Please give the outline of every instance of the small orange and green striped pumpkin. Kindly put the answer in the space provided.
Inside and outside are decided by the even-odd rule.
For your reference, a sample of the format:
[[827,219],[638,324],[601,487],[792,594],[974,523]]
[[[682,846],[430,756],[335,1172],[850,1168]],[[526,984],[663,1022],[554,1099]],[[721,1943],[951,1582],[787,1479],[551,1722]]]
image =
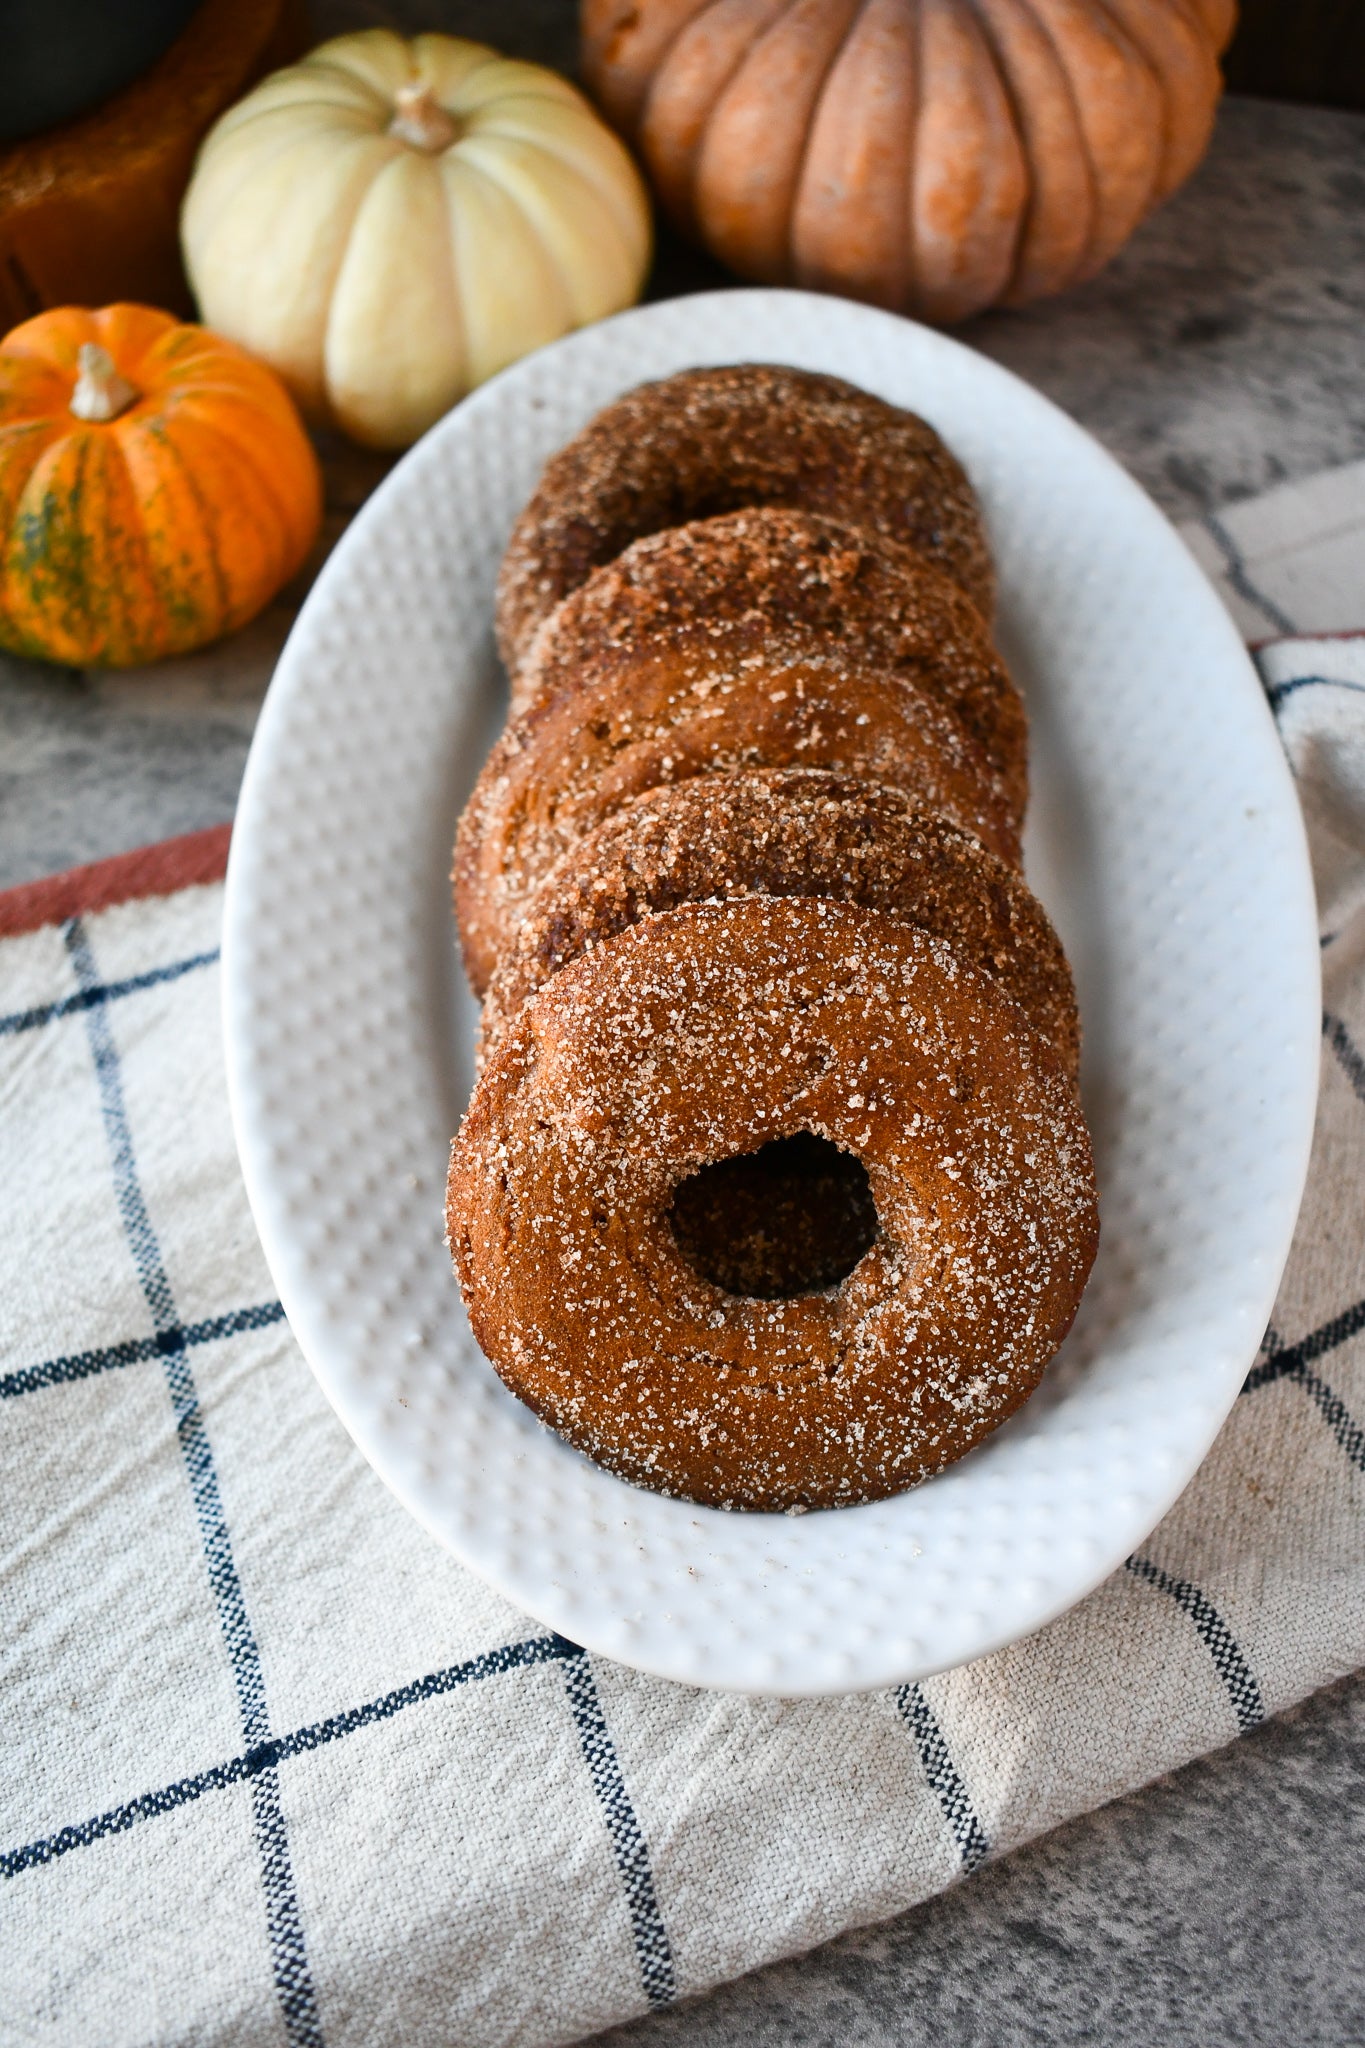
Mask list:
[[300,567],[314,544],[322,515],[319,465],[289,396],[273,372],[212,332],[138,305],[116,305],[100,311],[61,307],[24,322],[0,342],[0,647],[70,665],[132,666],[196,648],[247,622]]

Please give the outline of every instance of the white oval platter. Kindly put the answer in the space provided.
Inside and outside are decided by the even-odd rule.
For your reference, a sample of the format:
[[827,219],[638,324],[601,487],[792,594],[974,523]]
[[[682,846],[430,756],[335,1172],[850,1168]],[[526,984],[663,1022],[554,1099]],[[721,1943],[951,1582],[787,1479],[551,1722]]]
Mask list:
[[[736,290],[662,303],[609,320],[526,359],[465,401],[406,457],[357,517],[318,579],[280,661],[249,758],[228,873],[224,947],[225,1028],[236,1133],[254,1216],[291,1325],[329,1399],[377,1472],[436,1539],[523,1609],[592,1650],[688,1683],[785,1696],[841,1693],[923,1677],[1027,1634],[1079,1599],[1141,1542],[1191,1478],[1236,1396],[1271,1310],[1306,1172],[1318,1067],[1318,950],[1304,834],[1290,777],[1246,651],[1183,544],[1138,486],[1069,418],[1002,369],[941,335],[880,312],[798,292]],[[1084,1088],[1101,1183],[1103,1245],[1076,1327],[1033,1401],[976,1452],[917,1491],[874,1505],[798,1517],[722,1514],[632,1488],[570,1451],[505,1390],[471,1338],[442,1238],[446,1153],[470,1086],[473,1009],[459,966],[446,886],[454,824],[503,709],[489,621],[496,568],[510,526],[546,458],[602,405],[635,383],[692,365],[749,359],[833,371],[929,417],[964,461],[981,495],[1000,571],[1000,632],[1034,718],[1028,873],[1059,924],[1077,972],[1086,1037]]]

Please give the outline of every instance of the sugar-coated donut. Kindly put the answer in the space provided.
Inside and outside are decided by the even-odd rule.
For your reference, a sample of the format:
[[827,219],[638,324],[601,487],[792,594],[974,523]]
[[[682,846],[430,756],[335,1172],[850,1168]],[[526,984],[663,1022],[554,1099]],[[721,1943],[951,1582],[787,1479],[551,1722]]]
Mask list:
[[643,645],[627,673],[619,668],[597,682],[543,698],[506,728],[485,765],[458,826],[453,885],[466,968],[476,993],[481,995],[500,957],[508,950],[530,893],[571,844],[632,798],[663,784],[750,767],[820,767],[904,789],[977,837],[1011,865],[1018,861],[1021,809],[1010,786],[989,765],[954,713],[916,684],[878,669],[849,667],[837,651],[803,660],[773,657],[721,628],[696,646]]
[[666,645],[682,653],[723,632],[729,643],[769,655],[780,648],[793,658],[834,650],[847,661],[912,679],[957,712],[993,767],[1009,781],[1022,811],[1027,795],[1027,720],[1023,702],[976,608],[940,569],[875,534],[808,513],[762,507],[690,523],[639,540],[563,600],[539,628],[510,690],[513,716],[541,696],[630,669],[643,648]]
[[966,965],[993,977],[1039,1031],[1073,1080],[1079,1063],[1079,1025],[1071,971],[1051,922],[1020,876],[973,838],[894,788],[816,770],[798,769],[699,777],[644,793],[573,844],[548,873],[523,909],[514,941],[488,984],[481,1022],[482,1045],[488,1050],[533,992],[580,954],[642,918],[692,902],[750,895],[827,897],[901,915],[948,942]]
[[[751,898],[660,913],[594,947],[553,977],[523,1007],[486,1066],[453,1146],[446,1204],[450,1246],[477,1339],[508,1385],[571,1443],[628,1479],[704,1503],[747,1509],[824,1508],[883,1497],[935,1473],[994,1429],[1033,1389],[1072,1321],[1096,1248],[1098,1221],[1089,1141],[1070,1079],[1019,1010],[939,939],[878,911],[814,898]],[[699,1169],[806,1132],[863,1162],[877,1211],[876,1239],[839,1285],[793,1298],[740,1297],[699,1276],[684,1256],[669,1216],[678,1186]]]
[[634,389],[609,406],[548,462],[532,497],[515,525],[499,577],[496,618],[499,645],[509,671],[516,671],[540,622],[562,598],[639,537],[690,521],[752,505],[786,505],[844,519],[914,548],[948,573],[988,616],[993,602],[993,572],[974,492],[960,464],[925,420],[834,377],[774,365],[744,364],[692,370]]

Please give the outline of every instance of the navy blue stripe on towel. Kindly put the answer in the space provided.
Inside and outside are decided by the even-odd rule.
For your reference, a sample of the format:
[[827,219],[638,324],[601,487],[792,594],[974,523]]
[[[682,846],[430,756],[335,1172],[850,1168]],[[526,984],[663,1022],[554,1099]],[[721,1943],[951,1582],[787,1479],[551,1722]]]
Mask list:
[[39,1028],[68,1015],[81,1013],[110,1001],[164,983],[174,981],[193,971],[217,962],[220,950],[214,949],[114,983],[84,982],[77,992],[51,1002],[0,1017],[0,1038]]
[[1251,577],[1246,563],[1230,532],[1213,513],[1205,515],[1204,525],[1224,556],[1226,580],[1243,599],[1257,607],[1280,634],[1294,636],[1296,628],[1291,618],[1265,593],[1256,586]]
[[67,1384],[163,1356],[179,1347],[192,1348],[248,1331],[258,1330],[285,1320],[282,1305],[276,1301],[251,1306],[148,1337],[123,1340],[115,1344],[57,1358],[0,1376],[0,1400],[14,1398],[60,1384]]
[[1292,1345],[1284,1346],[1273,1334],[1268,1335],[1264,1356],[1250,1371],[1241,1391],[1248,1394],[1278,1378],[1297,1375],[1302,1368],[1342,1345],[1365,1329],[1365,1299],[1361,1299]]
[[1192,1583],[1174,1578],[1149,1559],[1136,1554],[1125,1561],[1129,1572],[1169,1597],[1189,1618],[1209,1653],[1217,1673],[1225,1687],[1242,1733],[1264,1721],[1265,1710],[1257,1681],[1230,1629],[1207,1597]]
[[1343,1021],[1324,1014],[1323,1032],[1329,1046],[1338,1060],[1357,1097],[1365,1102],[1365,1059],[1347,1031]]
[[975,1811],[969,1792],[954,1762],[942,1730],[919,1683],[902,1685],[895,1694],[896,1707],[913,1734],[927,1782],[934,1792],[956,1842],[964,1873],[971,1873],[987,1858],[990,1848],[989,1839]]
[[558,1637],[546,1636],[516,1642],[428,1675],[369,1702],[269,1740],[227,1762],[134,1799],[94,1817],[0,1855],[0,1877],[11,1878],[27,1870],[40,1867],[76,1849],[193,1802],[208,1794],[273,1773],[281,1762],[321,1748],[364,1727],[373,1726],[422,1701],[450,1693],[464,1685],[543,1663],[582,1657],[582,1651]]
[[1351,679],[1331,677],[1314,674],[1308,674],[1289,678],[1282,682],[1265,686],[1265,693],[1273,712],[1277,714],[1281,706],[1289,697],[1306,688],[1335,688],[1358,693],[1365,693],[1365,684]]
[[[92,1001],[85,1011],[118,1207],[142,1291],[163,1349],[163,1368],[195,1509],[210,1580],[236,1686],[244,1736],[249,1748],[269,1740],[263,1671],[234,1560],[212,1452],[168,1276],[141,1187],[124,1096],[119,1058],[106,1003]],[[290,2048],[322,2048],[322,2036],[310,1977],[276,1774],[271,1770],[253,1785],[253,1796],[270,1946],[277,1990]],[[73,917],[62,930],[80,990],[92,992],[101,986],[82,920]]]
[[1358,1470],[1365,1471],[1365,1433],[1335,1391],[1310,1368],[1310,1361],[1354,1337],[1365,1325],[1365,1302],[1358,1303],[1293,1346],[1284,1346],[1272,1332],[1268,1332],[1261,1359],[1248,1375],[1241,1391],[1244,1395],[1281,1379],[1290,1379],[1311,1398],[1343,1453]]
[[647,1843],[629,1796],[619,1759],[606,1722],[589,1657],[582,1652],[564,1661],[564,1676],[569,1703],[589,1774],[601,1805],[626,1900],[643,1990],[651,2008],[672,2003],[677,1991],[671,1947],[657,1899]]

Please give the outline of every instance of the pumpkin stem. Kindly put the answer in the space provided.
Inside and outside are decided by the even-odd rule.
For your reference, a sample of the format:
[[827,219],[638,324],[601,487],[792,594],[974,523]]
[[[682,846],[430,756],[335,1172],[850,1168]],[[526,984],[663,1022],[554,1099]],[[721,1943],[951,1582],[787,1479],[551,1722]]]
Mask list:
[[387,131],[390,136],[431,153],[443,151],[455,141],[459,132],[458,124],[438,102],[429,84],[418,80],[399,87],[395,94],[395,112]]
[[117,418],[138,400],[141,394],[118,370],[108,350],[98,344],[86,343],[80,346],[78,353],[78,378],[73,390],[69,407],[71,413],[79,419],[92,422],[108,422]]

